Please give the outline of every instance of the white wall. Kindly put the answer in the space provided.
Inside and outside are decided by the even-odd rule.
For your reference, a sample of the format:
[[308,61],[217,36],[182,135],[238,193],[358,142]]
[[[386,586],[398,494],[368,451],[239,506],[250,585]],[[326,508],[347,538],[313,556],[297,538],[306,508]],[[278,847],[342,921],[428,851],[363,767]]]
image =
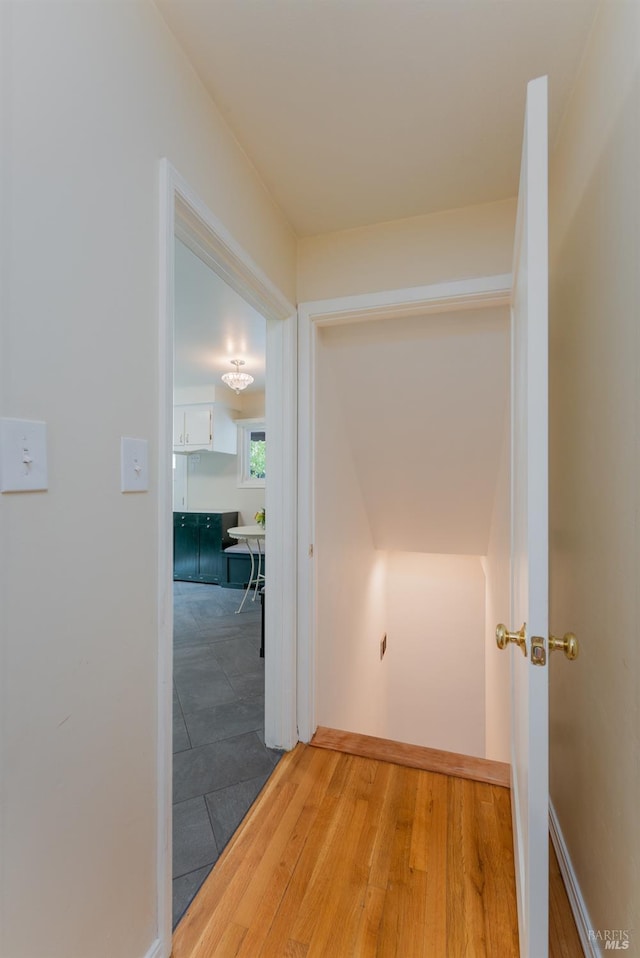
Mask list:
[[419,286],[452,280],[509,273],[511,269],[516,210],[516,201],[511,199],[498,202],[409,218],[362,228],[300,239],[298,246],[298,298],[299,302],[392,289]]
[[485,718],[486,758],[504,762],[510,762],[510,684],[509,661],[511,653],[507,650],[499,650],[494,639],[497,623],[505,623],[509,629],[520,627],[510,622],[510,422],[507,414],[504,425],[502,450],[495,491],[487,554],[483,559],[486,582],[485,624]]
[[239,511],[238,525],[253,525],[255,513],[264,507],[265,497],[265,488],[242,488],[237,485],[238,465],[238,456],[219,453],[203,452],[198,454],[187,456],[188,464],[188,507],[190,511]]
[[[2,56],[0,266],[2,270],[0,414],[48,421],[49,492],[0,498],[2,773],[0,954],[12,958],[143,958],[156,937],[157,510],[158,334],[158,163],[166,155],[285,295],[294,296],[295,240],[151,2],[60,2],[0,3]],[[119,437],[148,437],[153,488],[147,495],[123,496],[119,490]]]
[[366,321],[321,329],[323,343],[331,355],[335,389],[339,395],[360,486],[376,547],[404,551],[481,555],[487,551],[508,389],[508,313],[505,307]]
[[317,605],[317,637],[316,718],[319,725],[385,737],[387,718],[385,673],[379,658],[379,642],[387,628],[386,601],[385,553],[375,551],[368,515],[364,504],[338,399],[334,387],[333,366],[323,344],[319,341],[317,357],[317,403],[319,412],[316,435],[317,466],[316,481],[316,539],[314,546]]
[[479,557],[390,552],[388,557],[387,586],[388,648],[383,664],[386,668],[387,688],[387,737],[394,740],[480,757],[485,757],[485,657],[484,638],[485,592],[484,575]]
[[635,2],[602,3],[550,167],[551,207],[550,388],[550,627],[558,635],[574,630],[581,644],[579,659],[571,663],[555,652],[550,665],[550,781],[551,795],[594,929],[622,929],[631,932],[630,955],[640,948],[640,828],[637,821],[640,786],[640,645],[638,638],[640,562],[640,446],[640,378],[639,374],[640,234],[640,6]]

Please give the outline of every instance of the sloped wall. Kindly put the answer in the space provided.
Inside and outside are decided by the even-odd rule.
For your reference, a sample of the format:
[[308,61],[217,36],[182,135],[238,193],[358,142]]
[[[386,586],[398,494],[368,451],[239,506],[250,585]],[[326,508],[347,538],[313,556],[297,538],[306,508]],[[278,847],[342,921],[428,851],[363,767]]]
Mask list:
[[319,725],[385,737],[387,727],[387,702],[386,675],[379,657],[379,642],[387,628],[386,589],[386,555],[375,548],[335,385],[335,375],[331,359],[320,340],[317,356],[317,407],[316,540],[314,547],[317,605],[317,647],[316,718]]
[[508,391],[508,315],[506,309],[489,309],[365,322],[322,329],[323,344],[330,353],[334,374],[333,385],[338,397],[375,546],[380,549],[437,554],[482,555],[487,553],[495,490],[503,438],[502,432]]

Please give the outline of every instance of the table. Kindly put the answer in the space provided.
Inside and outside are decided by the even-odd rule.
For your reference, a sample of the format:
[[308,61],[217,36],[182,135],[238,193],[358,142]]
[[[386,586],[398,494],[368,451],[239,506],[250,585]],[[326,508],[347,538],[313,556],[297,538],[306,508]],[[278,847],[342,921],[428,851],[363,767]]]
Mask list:
[[[250,577],[242,600],[236,614],[241,612],[252,588],[255,590],[251,601],[255,601],[260,583],[265,581],[265,577],[262,571],[262,544],[265,538],[265,528],[258,525],[233,527],[227,530],[229,536],[240,541],[246,542],[251,562]],[[255,542],[255,552],[251,544]]]

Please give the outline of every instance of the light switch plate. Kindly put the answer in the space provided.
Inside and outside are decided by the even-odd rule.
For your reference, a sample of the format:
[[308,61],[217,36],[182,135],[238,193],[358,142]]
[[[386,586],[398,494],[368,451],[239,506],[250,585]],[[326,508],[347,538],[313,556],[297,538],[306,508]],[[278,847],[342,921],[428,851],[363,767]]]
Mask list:
[[148,452],[148,440],[121,437],[121,492],[146,492],[149,488]]
[[15,492],[43,491],[48,489],[47,455],[46,441],[47,437],[46,422],[3,418],[0,422],[0,493]]

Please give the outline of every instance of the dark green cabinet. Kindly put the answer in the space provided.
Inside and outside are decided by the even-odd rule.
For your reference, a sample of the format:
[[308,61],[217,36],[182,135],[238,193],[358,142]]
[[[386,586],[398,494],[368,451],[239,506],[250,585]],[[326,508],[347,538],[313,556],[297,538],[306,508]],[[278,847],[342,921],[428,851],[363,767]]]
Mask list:
[[197,580],[199,565],[199,533],[196,516],[185,514],[179,516],[174,513],[174,579],[185,580]]
[[[223,564],[220,582],[228,588],[243,589],[247,587],[250,578],[251,570],[251,560],[249,554],[237,552],[227,553],[223,553],[222,560]],[[261,571],[264,576],[266,565],[264,553],[261,564]],[[257,558],[255,561],[257,567]]]
[[214,512],[210,513],[174,513],[174,580],[195,581],[217,584],[224,579],[225,571],[223,560],[223,550],[235,541],[228,536],[228,529],[238,525],[238,512]]

